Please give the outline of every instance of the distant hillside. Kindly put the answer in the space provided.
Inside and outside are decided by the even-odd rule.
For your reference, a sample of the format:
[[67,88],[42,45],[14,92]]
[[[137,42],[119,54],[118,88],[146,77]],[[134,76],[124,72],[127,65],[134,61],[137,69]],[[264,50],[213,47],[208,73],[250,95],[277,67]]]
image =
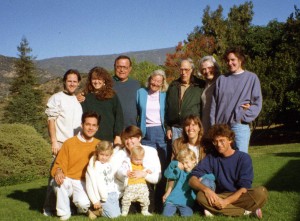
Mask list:
[[[77,69],[82,73],[87,73],[92,67],[97,66],[101,66],[109,70],[113,70],[113,64],[116,57],[121,54],[112,54],[114,55],[90,56],[73,56],[52,58],[40,60],[36,60],[35,62],[37,66],[38,75],[40,78],[41,83],[48,81],[57,77],[61,77],[68,69],[72,68]],[[0,99],[1,99],[8,95],[9,89],[9,83],[16,75],[14,65],[16,58],[12,57],[8,57],[0,55]],[[175,48],[167,48],[161,49],[142,51],[123,53],[122,54],[126,55],[136,60],[136,62],[148,61],[158,65],[163,65],[165,60],[167,53],[173,53],[175,50]]]
[[[83,73],[87,73],[92,67],[97,66],[101,66],[112,71],[115,58],[121,54],[113,54],[111,55],[89,56],[73,56],[52,58],[40,60],[36,61],[37,65],[41,68],[48,71],[57,76],[61,76],[67,70],[71,68],[77,69]],[[163,48],[165,49],[160,49],[143,51],[123,53],[122,54],[126,55],[137,61],[138,63],[144,61],[148,61],[158,65],[164,64],[166,57],[166,53],[174,53],[175,48]]]

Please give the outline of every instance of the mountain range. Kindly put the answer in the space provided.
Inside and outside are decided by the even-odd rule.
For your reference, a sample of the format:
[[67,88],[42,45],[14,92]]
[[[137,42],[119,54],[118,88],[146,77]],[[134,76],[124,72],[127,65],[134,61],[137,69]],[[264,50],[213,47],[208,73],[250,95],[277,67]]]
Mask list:
[[[123,53],[119,54],[87,56],[74,56],[58,57],[39,60],[34,61],[36,65],[37,69],[38,77],[40,78],[41,84],[54,78],[61,77],[70,68],[79,70],[82,73],[86,73],[95,66],[102,66],[108,70],[112,70],[115,58],[122,54],[122,55],[126,55],[133,59],[138,63],[144,61],[152,62],[157,65],[163,65],[166,58],[166,54],[175,52],[175,47],[167,48],[151,50],[131,52]],[[9,84],[16,75],[14,64],[17,58],[0,55],[0,99],[8,95],[9,91]]]

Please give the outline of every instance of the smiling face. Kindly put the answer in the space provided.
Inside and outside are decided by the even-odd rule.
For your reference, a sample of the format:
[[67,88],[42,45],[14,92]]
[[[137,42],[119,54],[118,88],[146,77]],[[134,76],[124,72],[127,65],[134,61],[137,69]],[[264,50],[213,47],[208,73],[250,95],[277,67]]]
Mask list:
[[193,71],[192,66],[190,62],[186,60],[185,60],[181,62],[180,71],[180,78],[182,83],[189,84],[190,82],[191,75]]
[[213,143],[216,149],[219,153],[225,157],[232,155],[234,153],[234,149],[232,149],[231,144],[232,146],[232,142],[228,137],[222,136],[217,136],[213,138]]
[[183,165],[185,171],[187,172],[191,172],[193,168],[194,168],[196,164],[196,160],[191,159],[188,157],[181,161],[181,162]]
[[64,83],[65,91],[70,94],[73,95],[78,87],[79,85],[79,83],[78,78],[76,74],[69,74],[67,77],[65,82]]
[[82,126],[82,137],[83,135],[84,139],[89,140],[94,136],[98,129],[98,127],[99,127],[97,118],[93,117],[86,117],[84,123],[83,122],[81,126]]
[[150,81],[149,88],[152,92],[155,92],[160,91],[163,83],[163,76],[159,75],[156,75],[152,76]]
[[213,79],[215,75],[215,69],[214,65],[211,61],[207,60],[208,61],[205,61],[201,64],[200,71],[202,75],[203,75],[206,80],[213,80]]
[[196,124],[193,120],[189,123],[191,124],[189,124],[184,127],[185,133],[186,133],[189,140],[197,139],[200,131],[201,130],[198,124]]
[[117,77],[118,77],[120,81],[124,82],[128,80],[129,74],[131,71],[132,67],[130,65],[130,61],[127,59],[121,59],[117,60],[114,69],[115,67],[115,73]]
[[126,138],[124,141],[124,144],[125,146],[129,151],[130,152],[132,148],[136,147],[141,145],[140,140],[141,142],[141,137],[128,137],[130,138]]
[[93,73],[91,79],[91,83],[93,87],[95,90],[99,90],[101,88],[105,85],[105,81],[102,79],[98,77],[97,77],[96,73]]
[[242,61],[233,53],[229,53],[227,57],[226,61],[228,68],[228,69],[230,73],[238,73],[242,71],[243,70],[242,67]]

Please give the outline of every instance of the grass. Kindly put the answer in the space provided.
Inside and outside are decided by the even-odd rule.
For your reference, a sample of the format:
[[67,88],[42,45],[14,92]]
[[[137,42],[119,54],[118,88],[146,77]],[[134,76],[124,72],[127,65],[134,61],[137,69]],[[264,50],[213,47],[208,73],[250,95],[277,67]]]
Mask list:
[[[300,143],[295,144],[260,146],[250,147],[250,154],[253,160],[255,176],[253,186],[264,185],[269,191],[269,199],[263,210],[263,220],[276,221],[295,221],[300,220],[300,181],[299,177],[300,173]],[[18,220],[23,221],[30,220],[60,220],[56,217],[46,217],[41,214],[41,210],[46,190],[47,179],[40,179],[33,182],[10,186],[0,187],[0,220]],[[212,218],[207,218],[196,214],[190,218],[184,218],[176,216],[172,218],[167,218],[160,215],[155,215],[152,217],[143,217],[140,215],[130,215],[125,218],[121,217],[116,220],[128,220],[132,221],[139,220],[187,220],[191,221],[206,220],[222,221],[241,220],[255,220],[254,218],[246,217],[233,218],[220,216]],[[88,220],[87,216],[80,215],[71,217],[70,221]],[[108,220],[105,217],[100,220]]]

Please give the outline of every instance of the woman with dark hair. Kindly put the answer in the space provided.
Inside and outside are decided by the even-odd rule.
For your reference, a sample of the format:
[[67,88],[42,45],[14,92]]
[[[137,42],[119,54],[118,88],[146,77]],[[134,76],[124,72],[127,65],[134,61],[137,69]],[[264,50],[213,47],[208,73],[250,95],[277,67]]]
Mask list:
[[89,72],[87,81],[85,89],[84,88],[85,99],[82,103],[83,112],[90,111],[96,111],[100,115],[101,119],[100,125],[95,137],[103,140],[107,140],[119,145],[121,142],[120,137],[123,127],[123,114],[121,105],[118,97],[113,89],[113,83],[112,78],[108,72],[108,71],[101,67],[93,67]]
[[250,139],[250,123],[256,119],[262,108],[262,96],[260,82],[256,74],[249,71],[245,70],[244,66],[245,62],[245,56],[240,48],[230,48],[223,54],[228,67],[228,73],[220,76],[216,81],[215,91],[212,100],[210,118],[211,125],[218,124],[228,124],[235,133],[235,145],[239,150],[247,153]]
[[[114,167],[122,169],[122,163],[130,158],[131,151],[134,147],[141,146],[145,151],[143,162],[144,169],[149,169],[152,173],[148,173],[145,171],[131,171],[128,176],[131,178],[145,178],[149,189],[149,197],[150,201],[149,212],[154,212],[154,202],[155,198],[154,185],[158,183],[161,177],[161,167],[159,158],[157,152],[155,148],[144,145],[141,144],[142,135],[142,131],[136,126],[132,125],[124,129],[121,135],[123,146],[119,146],[115,147],[114,152],[111,159],[111,163]],[[115,182],[119,185],[119,189],[122,197],[124,191],[125,185],[124,185],[126,181],[123,176],[119,176],[118,170],[115,176]],[[136,205],[134,205],[134,206],[136,210]]]

